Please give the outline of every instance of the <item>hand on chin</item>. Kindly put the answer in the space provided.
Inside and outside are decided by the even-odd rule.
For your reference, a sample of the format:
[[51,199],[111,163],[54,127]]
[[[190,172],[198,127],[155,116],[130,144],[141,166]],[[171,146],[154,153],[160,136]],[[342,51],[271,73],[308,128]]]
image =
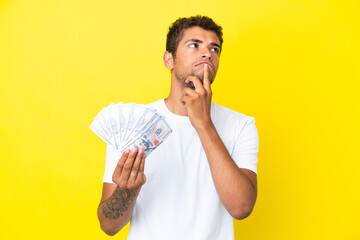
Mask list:
[[[195,90],[195,86],[194,86],[193,82],[186,83],[185,81],[187,80],[185,79],[184,83],[183,81],[184,87],[190,88],[194,90]],[[189,77],[192,76],[198,77],[203,85],[203,81],[204,75],[203,73],[198,74],[194,73],[194,74],[189,75]]]

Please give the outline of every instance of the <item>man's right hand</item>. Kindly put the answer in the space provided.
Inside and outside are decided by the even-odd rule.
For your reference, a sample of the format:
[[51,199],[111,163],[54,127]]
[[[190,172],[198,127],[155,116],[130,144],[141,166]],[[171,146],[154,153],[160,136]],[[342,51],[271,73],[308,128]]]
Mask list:
[[143,148],[135,148],[131,149],[126,149],[123,153],[115,169],[112,177],[112,181],[117,184],[120,189],[139,190],[146,181],[146,177],[144,173],[145,157]]
[[140,148],[139,149],[125,150],[116,167],[113,174],[112,179],[115,184],[105,183],[104,182],[102,198],[98,210],[98,216],[102,230],[109,235],[114,235],[128,223],[132,215],[136,199],[140,191],[142,185],[146,182],[146,178],[144,174],[145,155],[144,154],[144,149]]

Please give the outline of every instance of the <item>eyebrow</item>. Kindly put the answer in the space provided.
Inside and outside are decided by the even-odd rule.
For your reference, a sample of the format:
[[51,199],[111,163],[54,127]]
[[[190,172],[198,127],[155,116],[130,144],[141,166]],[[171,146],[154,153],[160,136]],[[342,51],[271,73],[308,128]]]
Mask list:
[[[204,42],[198,39],[191,39],[187,41],[184,43],[194,42],[198,43],[202,43]],[[221,48],[217,43],[213,42],[212,42],[211,45],[214,46],[218,47],[220,50]]]

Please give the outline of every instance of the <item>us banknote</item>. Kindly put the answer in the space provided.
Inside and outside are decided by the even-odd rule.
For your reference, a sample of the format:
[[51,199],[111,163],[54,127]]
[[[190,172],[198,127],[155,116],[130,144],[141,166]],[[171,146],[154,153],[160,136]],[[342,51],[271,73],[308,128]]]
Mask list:
[[149,108],[145,105],[132,103],[124,104],[120,102],[116,104],[112,103],[100,111],[94,119],[89,128],[105,142],[111,145],[120,152],[122,152],[128,148],[137,148],[142,147],[146,156],[147,156],[161,144],[170,135],[172,131],[170,127],[163,116],[153,109]]

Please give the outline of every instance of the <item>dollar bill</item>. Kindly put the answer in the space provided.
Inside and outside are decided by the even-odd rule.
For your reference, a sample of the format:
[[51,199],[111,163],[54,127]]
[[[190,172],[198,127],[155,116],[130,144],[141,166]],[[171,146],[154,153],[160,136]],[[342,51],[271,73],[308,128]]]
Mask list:
[[144,150],[145,155],[148,156],[153,150],[159,146],[172,131],[168,124],[166,123],[164,119],[160,116],[156,121],[155,123],[148,125],[146,131],[141,133],[136,136],[126,145],[121,150],[123,151],[128,148],[137,148],[142,147]]
[[146,157],[169,136],[172,131],[170,127],[165,120],[165,118],[154,110],[145,106],[146,105],[132,103],[124,104],[120,102],[116,104],[112,103],[108,106],[102,109],[91,124],[89,128],[105,142],[111,145],[120,152],[123,152],[126,148],[143,147]]

